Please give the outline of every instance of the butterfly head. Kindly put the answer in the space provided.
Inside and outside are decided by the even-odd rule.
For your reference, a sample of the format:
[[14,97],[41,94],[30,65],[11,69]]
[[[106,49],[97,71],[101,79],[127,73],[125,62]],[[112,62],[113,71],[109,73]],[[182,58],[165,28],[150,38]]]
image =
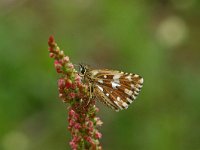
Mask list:
[[88,66],[84,64],[80,63],[79,66],[79,67],[78,71],[80,76],[83,77],[84,77],[88,69]]

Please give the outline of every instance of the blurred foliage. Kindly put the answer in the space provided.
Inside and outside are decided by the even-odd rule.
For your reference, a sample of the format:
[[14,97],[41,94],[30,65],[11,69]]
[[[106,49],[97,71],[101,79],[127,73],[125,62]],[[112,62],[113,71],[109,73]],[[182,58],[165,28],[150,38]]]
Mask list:
[[101,111],[99,115],[105,123],[101,129],[103,136],[102,143],[105,150],[135,149],[142,150],[190,150],[200,150],[200,96],[199,92],[200,86],[200,46],[199,42],[200,38],[200,2],[196,0],[149,0],[143,1],[137,0],[133,1],[105,0],[71,0],[61,1],[45,0],[41,1],[33,0],[0,0],[0,7],[0,120],[0,150],[33,150],[38,149],[42,150],[69,149],[68,143],[70,136],[67,131],[66,108],[58,98],[57,85],[56,81],[58,77],[54,69],[52,60],[48,58],[47,43],[49,35],[53,34],[61,47],[74,63],[83,62],[99,68],[108,68],[141,74],[145,80],[143,89],[137,100],[128,110],[117,113],[98,103]]

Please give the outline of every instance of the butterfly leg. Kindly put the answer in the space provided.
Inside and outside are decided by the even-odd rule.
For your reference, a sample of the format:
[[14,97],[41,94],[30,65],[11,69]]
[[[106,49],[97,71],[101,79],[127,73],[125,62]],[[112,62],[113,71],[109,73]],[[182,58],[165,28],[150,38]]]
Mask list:
[[89,101],[92,97],[92,85],[93,84],[89,83]]
[[89,83],[89,98],[86,106],[89,106],[87,105],[91,102],[90,101],[93,97],[93,93],[94,87],[92,83]]

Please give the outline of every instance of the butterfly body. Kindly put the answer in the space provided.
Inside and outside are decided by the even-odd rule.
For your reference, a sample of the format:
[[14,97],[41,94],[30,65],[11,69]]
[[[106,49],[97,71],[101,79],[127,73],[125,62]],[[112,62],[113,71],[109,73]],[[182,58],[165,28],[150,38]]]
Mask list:
[[93,96],[105,104],[109,107],[117,111],[125,109],[127,109],[130,104],[135,100],[139,93],[142,87],[143,83],[143,78],[140,76],[136,74],[128,73],[121,72],[116,70],[100,69],[92,69],[88,66],[86,65],[80,64],[80,72],[82,76],[85,83],[88,83],[92,92],[91,91],[92,96]]

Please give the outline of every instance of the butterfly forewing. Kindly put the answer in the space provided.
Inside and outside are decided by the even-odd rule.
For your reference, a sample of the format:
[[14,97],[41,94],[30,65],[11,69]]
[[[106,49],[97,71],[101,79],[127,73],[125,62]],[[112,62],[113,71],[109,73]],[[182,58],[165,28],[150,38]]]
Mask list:
[[89,78],[93,81],[94,91],[95,96],[102,102],[109,106],[117,111],[120,110],[129,108],[128,107],[128,105],[132,103],[135,98],[136,100],[137,95],[138,95],[143,84],[143,78],[138,75],[125,73],[114,70],[111,70],[104,69],[100,70],[91,70],[89,74],[90,74]]

